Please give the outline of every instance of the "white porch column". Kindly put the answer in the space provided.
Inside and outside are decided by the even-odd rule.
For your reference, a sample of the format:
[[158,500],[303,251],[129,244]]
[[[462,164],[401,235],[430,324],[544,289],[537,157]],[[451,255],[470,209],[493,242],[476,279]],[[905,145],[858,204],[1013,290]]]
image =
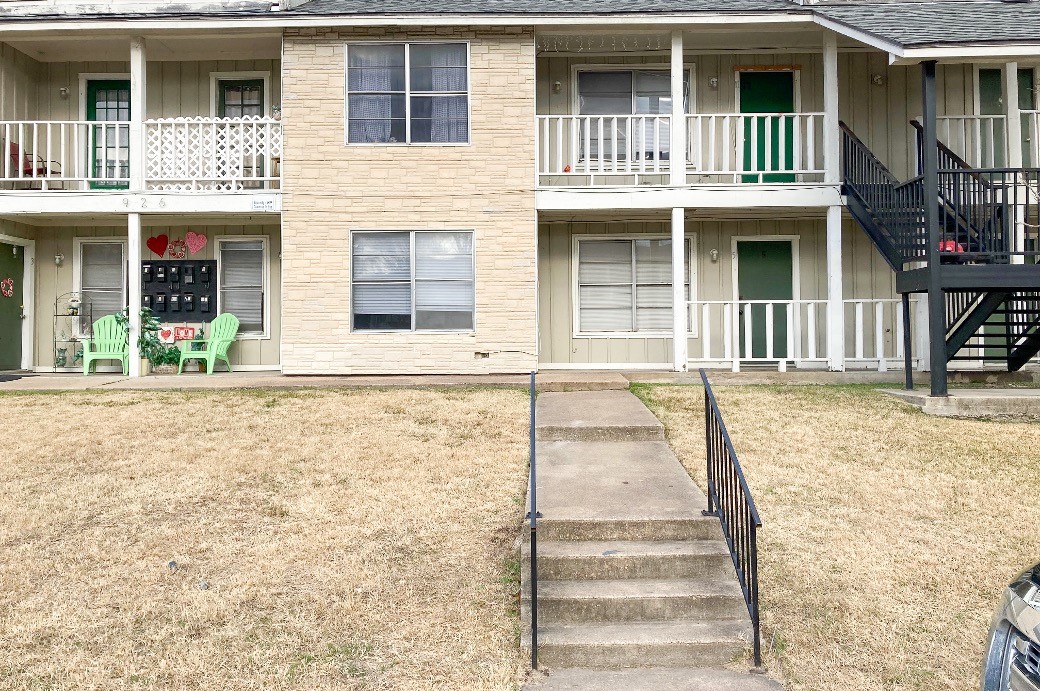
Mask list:
[[840,139],[839,124],[837,37],[833,32],[827,32],[824,37],[823,64],[824,126],[824,158],[825,182],[829,184],[841,184],[840,164]]
[[827,281],[827,344],[828,368],[832,371],[845,371],[844,341],[845,337],[842,260],[842,206],[836,205],[827,208],[826,251]]
[[[1007,168],[1023,168],[1023,144],[1022,119],[1019,102],[1018,62],[1008,62],[1003,67],[1003,94],[1006,128]],[[1015,209],[1015,235],[1013,248],[1020,250],[1025,249],[1026,228],[1025,224],[1026,208],[1020,204]],[[1013,255],[1010,259],[1011,264],[1025,264],[1024,255]],[[1019,199],[1024,200],[1029,198],[1028,190],[1021,188],[1016,191]]]
[[685,253],[685,208],[673,208],[671,222],[673,306],[673,370],[679,372],[687,371],[688,362],[687,348],[688,344],[687,337],[688,330],[687,323],[688,310],[686,302],[685,285],[688,272]]
[[128,275],[129,349],[129,374],[132,378],[141,376],[140,365],[140,355],[138,345],[138,338],[141,331],[141,320],[140,316],[142,297],[141,264],[142,260],[141,231],[141,214],[131,212],[128,216],[128,241],[127,264]]
[[[144,124],[146,108],[146,79],[147,63],[145,39],[133,36],[130,43],[130,89],[129,164],[130,176],[129,187],[130,191],[145,191],[145,139]],[[131,377],[141,376],[138,340],[141,331],[141,264],[142,260],[141,237],[141,214],[131,212],[128,216],[128,249],[127,256],[129,332],[129,373]]]
[[683,47],[683,36],[681,31],[673,31],[671,37],[671,65],[670,69],[671,85],[671,119],[669,152],[670,168],[670,185],[686,185],[686,110],[684,102],[685,78]]
[[130,102],[129,151],[129,162],[130,178],[129,187],[131,191],[143,191],[145,187],[145,162],[146,158],[145,131],[147,63],[145,39],[141,37],[132,37],[130,45]]

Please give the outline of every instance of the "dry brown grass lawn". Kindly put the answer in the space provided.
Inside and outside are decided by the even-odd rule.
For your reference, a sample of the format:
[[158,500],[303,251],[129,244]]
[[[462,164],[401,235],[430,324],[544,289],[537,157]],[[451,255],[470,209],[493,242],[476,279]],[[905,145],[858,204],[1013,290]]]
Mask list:
[[[988,624],[1001,589],[1021,568],[1040,560],[1040,503],[1037,499],[1037,480],[1040,476],[1040,423],[970,421],[930,417],[870,389],[858,387],[746,387],[717,388],[718,399],[765,523],[761,539],[762,603],[766,645],[775,644],[771,665],[795,689],[976,689]],[[671,443],[704,488],[702,388],[662,386],[639,391],[665,423]]]
[[0,396],[4,427],[0,484],[0,688],[292,688],[401,689],[514,687],[523,663],[517,648],[510,547],[519,527],[526,472],[526,395],[520,391],[305,391],[121,392]]

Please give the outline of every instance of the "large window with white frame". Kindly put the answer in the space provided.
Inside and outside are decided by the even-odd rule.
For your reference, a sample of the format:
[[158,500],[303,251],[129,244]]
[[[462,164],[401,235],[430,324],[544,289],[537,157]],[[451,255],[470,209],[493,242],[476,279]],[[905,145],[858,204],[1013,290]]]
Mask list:
[[475,323],[474,242],[472,231],[354,231],[351,238],[352,250],[352,327],[354,331],[472,331]]
[[114,239],[98,239],[76,238],[75,290],[79,295],[84,307],[84,314],[89,314],[91,319],[95,321],[101,317],[121,312],[127,305],[126,247],[125,241]]
[[267,285],[267,237],[236,237],[232,238],[217,238],[218,282],[218,313],[230,313],[239,319],[239,336],[263,337],[268,334]]
[[[576,300],[575,335],[652,336],[670,336],[672,332],[672,243],[669,237],[631,237],[602,236],[575,238],[575,296]],[[688,269],[685,276],[685,300],[690,301],[694,273],[695,245],[692,236],[685,240],[685,255]]]
[[347,143],[352,144],[457,144],[470,142],[468,43],[432,43],[352,43],[347,45],[347,93],[346,114]]

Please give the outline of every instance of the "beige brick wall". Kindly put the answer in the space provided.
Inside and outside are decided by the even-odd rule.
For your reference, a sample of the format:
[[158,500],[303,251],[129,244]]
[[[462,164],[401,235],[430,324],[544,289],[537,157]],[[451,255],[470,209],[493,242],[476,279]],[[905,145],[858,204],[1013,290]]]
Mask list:
[[[536,365],[536,218],[534,194],[534,43],[532,30],[508,29],[461,30],[429,28],[400,33],[381,29],[351,31],[293,30],[285,35],[283,71],[283,120],[285,128],[283,223],[283,323],[282,366],[285,373],[471,373],[527,371]],[[345,146],[345,42],[367,40],[422,40],[428,38],[470,41],[472,134],[469,146]],[[458,229],[475,231],[476,271],[476,328],[472,334],[352,333],[350,327],[350,231],[367,229],[425,230]]]

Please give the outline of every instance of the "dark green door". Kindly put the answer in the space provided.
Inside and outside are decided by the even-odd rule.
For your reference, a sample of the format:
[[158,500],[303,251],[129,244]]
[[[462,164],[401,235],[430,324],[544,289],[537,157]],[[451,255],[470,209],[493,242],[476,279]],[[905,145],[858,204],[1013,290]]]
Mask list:
[[[765,300],[788,301],[793,300],[793,282],[794,278],[792,245],[791,241],[737,241],[738,279],[738,296],[740,300]],[[751,309],[751,357],[764,358],[768,357],[767,342],[767,324],[766,313],[768,305],[763,304],[741,305],[740,314],[740,352],[742,358],[747,358],[745,335],[745,311]],[[773,346],[772,355],[774,359],[783,359],[791,356],[787,351],[788,318],[786,305],[773,305]]]
[[[979,92],[979,114],[984,115],[1002,115],[1005,111],[1003,101],[1003,78],[1001,69],[986,68],[979,70],[978,88]],[[1019,110],[1032,110],[1035,106],[1034,83],[1034,70],[1030,68],[1018,69]],[[989,161],[991,150],[996,149],[993,158],[994,165],[998,167],[1007,165],[1004,155],[1004,130],[998,127],[994,134],[994,142],[989,142],[988,131],[982,138],[984,160]],[[1023,139],[1022,145],[1025,165],[1034,165],[1038,162],[1029,161],[1029,133],[1024,126],[1022,133]],[[982,162],[968,161],[974,165],[982,165]]]
[[[794,152],[794,124],[792,118],[761,118],[756,122],[746,121],[744,128],[744,170],[771,171],[793,170]],[[795,113],[794,71],[761,72],[749,71],[739,73],[739,113]],[[794,182],[796,177],[788,172],[743,176],[744,182]]]
[[86,116],[89,122],[106,123],[92,126],[90,140],[92,168],[91,175],[96,179],[89,184],[96,189],[125,189],[129,186],[126,180],[129,176],[129,127],[126,123],[130,118],[130,82],[126,80],[89,80],[87,84]]
[[24,247],[0,243],[0,370],[16,370],[22,367],[22,327],[24,261]]

